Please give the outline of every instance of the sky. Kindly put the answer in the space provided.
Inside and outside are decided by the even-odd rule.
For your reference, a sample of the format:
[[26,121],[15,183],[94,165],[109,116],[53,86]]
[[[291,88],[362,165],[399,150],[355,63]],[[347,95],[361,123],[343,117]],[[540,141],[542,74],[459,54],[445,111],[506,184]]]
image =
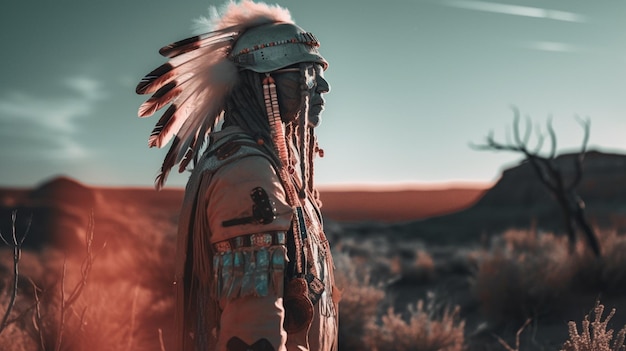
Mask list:
[[[314,0],[285,0],[271,2],[288,8],[297,24],[316,35],[321,42],[321,52],[331,65],[324,74],[332,87],[317,135],[326,157],[316,160],[316,183],[321,187],[363,186],[418,187],[444,187],[459,184],[482,186],[497,181],[503,170],[520,162],[520,154],[474,150],[470,145],[482,143],[491,130],[495,138],[504,142],[513,120],[512,105],[545,130],[546,120],[551,116],[561,152],[580,149],[583,132],[575,116],[591,120],[589,148],[609,152],[626,153],[626,0],[511,0],[489,1],[461,0]],[[146,140],[160,114],[146,119],[137,118],[137,109],[146,97],[135,95],[134,88],[142,76],[166,61],[157,53],[160,47],[192,35],[193,19],[208,15],[208,6],[222,6],[223,1],[198,0],[176,1],[154,0],[58,1],[31,0],[7,2],[0,14],[0,42],[3,46],[0,88],[0,187],[31,187],[51,177],[64,174],[92,186],[151,186],[167,149],[148,149]],[[170,175],[168,187],[184,187],[188,173]]]

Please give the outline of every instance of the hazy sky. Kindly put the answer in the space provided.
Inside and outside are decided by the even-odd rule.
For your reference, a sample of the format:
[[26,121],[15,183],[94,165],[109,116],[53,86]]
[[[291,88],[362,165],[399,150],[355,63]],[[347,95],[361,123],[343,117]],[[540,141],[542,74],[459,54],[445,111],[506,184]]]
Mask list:
[[[322,44],[321,51],[331,64],[325,76],[332,86],[318,135],[326,156],[315,164],[318,185],[346,184],[486,182],[496,181],[503,167],[511,166],[521,158],[515,154],[472,151],[469,142],[480,142],[491,129],[502,141],[512,120],[511,103],[541,124],[552,114],[560,148],[572,149],[579,146],[583,132],[573,116],[587,116],[592,120],[590,146],[609,151],[626,152],[626,0],[506,0],[495,2],[467,0],[309,0],[287,0],[273,2],[289,8],[298,25],[316,34]],[[53,175],[65,174],[91,185],[151,185],[167,149],[147,149],[147,138],[158,118],[138,119],[136,110],[145,98],[134,94],[134,87],[144,74],[166,61],[156,51],[162,46],[191,35],[192,19],[208,14],[209,5],[222,5],[222,1],[109,0],[105,1],[9,1],[0,13],[2,56],[0,90],[0,186],[32,186]],[[187,174],[171,176],[168,186],[181,186],[186,182]]]

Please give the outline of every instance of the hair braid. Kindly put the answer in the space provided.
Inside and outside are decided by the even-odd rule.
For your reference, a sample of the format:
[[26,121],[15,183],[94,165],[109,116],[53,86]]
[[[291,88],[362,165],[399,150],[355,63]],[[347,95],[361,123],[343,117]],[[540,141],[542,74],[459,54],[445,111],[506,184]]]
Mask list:
[[307,71],[309,64],[304,63],[300,64],[301,84],[301,93],[302,99],[298,128],[299,129],[298,136],[299,140],[298,145],[300,160],[301,178],[302,188],[300,192],[300,197],[305,199],[310,177],[312,176],[309,173],[311,159],[309,153],[309,123],[308,118],[310,103],[310,94],[308,90],[306,81],[307,77],[306,71]]
[[263,148],[266,149],[273,158],[275,162],[280,163],[278,156],[274,150],[270,127],[268,121],[266,112],[264,108],[264,101],[262,83],[262,75],[252,71],[244,70],[240,73],[239,85],[235,86],[226,102],[225,107],[223,127],[232,126],[238,126],[257,140],[263,139]]
[[319,194],[317,190],[314,186],[314,162],[315,156],[319,149],[313,128],[309,128],[309,132],[308,159],[308,187],[312,194],[318,207],[322,206],[321,200]]

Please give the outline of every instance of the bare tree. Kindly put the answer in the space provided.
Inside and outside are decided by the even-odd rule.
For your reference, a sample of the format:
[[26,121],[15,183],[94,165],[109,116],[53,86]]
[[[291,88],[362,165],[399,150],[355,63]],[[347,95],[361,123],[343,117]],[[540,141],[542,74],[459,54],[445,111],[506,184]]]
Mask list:
[[589,246],[597,257],[601,256],[601,252],[597,237],[585,216],[585,203],[575,191],[582,178],[582,164],[586,153],[589,136],[590,120],[577,117],[577,120],[584,130],[584,135],[581,148],[574,160],[574,176],[567,182],[563,173],[556,161],[557,145],[556,134],[552,126],[551,117],[546,123],[550,144],[550,151],[546,157],[539,154],[542,148],[545,136],[538,127],[536,132],[537,144],[531,151],[528,146],[532,132],[532,123],[530,118],[526,117],[526,126],[522,136],[520,132],[520,112],[516,107],[512,107],[514,112],[513,135],[513,141],[508,140],[505,144],[495,140],[492,131],[487,135],[485,144],[471,146],[477,150],[508,151],[522,153],[533,169],[541,182],[557,201],[563,216],[563,223],[569,238],[570,246],[573,250],[576,240],[576,228],[580,229],[583,233]]

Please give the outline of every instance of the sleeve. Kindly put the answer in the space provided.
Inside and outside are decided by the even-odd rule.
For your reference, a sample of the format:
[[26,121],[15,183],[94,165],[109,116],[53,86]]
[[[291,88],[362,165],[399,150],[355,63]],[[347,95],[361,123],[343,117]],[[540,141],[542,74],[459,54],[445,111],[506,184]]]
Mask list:
[[[283,246],[259,250],[246,248],[237,251],[216,255],[213,262],[214,272],[217,282],[214,286],[221,310],[216,350],[237,350],[252,349],[285,350],[287,335],[283,327],[285,312],[282,300],[286,251]],[[215,172],[206,193],[206,208],[207,220],[212,236],[210,240],[213,243],[242,235],[275,231],[286,231],[290,228],[293,212],[286,199],[285,191],[279,178],[270,162],[262,156],[250,155],[224,165]],[[274,205],[275,219],[266,224],[250,223],[224,226],[223,222],[238,218],[246,218],[252,216],[254,202],[251,196],[252,190],[261,187]]]
[[[206,194],[207,206],[207,219],[211,234],[211,242],[213,243],[242,235],[275,231],[286,231],[290,228],[293,212],[286,198],[285,191],[279,178],[269,160],[261,156],[251,155],[225,165],[216,172]],[[268,196],[270,201],[273,205],[275,217],[271,222],[263,224],[254,222],[224,226],[225,221],[253,216],[253,210],[254,202],[251,196],[252,190],[261,187]]]

